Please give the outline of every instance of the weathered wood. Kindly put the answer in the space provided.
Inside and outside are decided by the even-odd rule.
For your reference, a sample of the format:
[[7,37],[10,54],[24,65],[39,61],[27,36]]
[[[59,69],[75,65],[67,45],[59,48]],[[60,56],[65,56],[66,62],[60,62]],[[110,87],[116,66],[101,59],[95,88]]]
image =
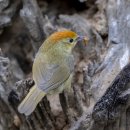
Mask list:
[[[129,58],[130,41],[129,32],[130,28],[129,24],[130,0],[119,0],[115,1],[111,0],[101,0],[93,1],[77,0],[76,3],[82,3],[79,8],[82,8],[81,5],[86,5],[85,12],[75,12],[75,10],[68,10],[68,4],[67,7],[67,11],[62,14],[61,8],[62,8],[62,2],[69,4],[69,2],[63,1],[49,1],[24,0],[12,3],[7,0],[3,0],[0,4],[0,29],[2,30],[12,22],[12,18],[16,15],[17,10],[20,15],[17,19],[22,18],[23,23],[31,37],[19,43],[20,45],[17,52],[20,56],[24,53],[24,56],[28,57],[27,52],[25,51],[24,41],[32,44],[27,43],[31,52],[28,56],[32,58],[34,53],[36,53],[43,40],[54,31],[66,28],[76,31],[79,34],[90,37],[89,43],[86,47],[82,43],[78,43],[73,53],[75,58],[75,69],[72,84],[72,88],[70,92],[64,92],[59,95],[48,96],[42,99],[33,113],[27,117],[18,113],[17,108],[19,104],[29,91],[30,88],[34,85],[34,81],[26,75],[25,80],[23,75],[21,79],[22,80],[15,82],[20,79],[13,73],[12,62],[13,62],[1,54],[0,57],[0,130],[38,130],[111,130],[121,130],[130,129],[129,124],[129,115],[130,103],[129,96],[130,92],[129,85],[130,76],[129,73],[130,69]],[[21,66],[17,65],[15,71],[21,75]],[[61,7],[60,9],[53,5],[57,2]],[[51,14],[52,6],[55,8],[55,12]],[[39,7],[41,3],[45,6],[44,10],[41,9],[44,7]],[[15,58],[15,54],[10,51],[12,57]],[[17,57],[15,61],[19,60],[19,64],[21,60]],[[73,4],[73,9],[78,5]],[[3,50],[6,48],[2,44]],[[20,40],[25,38],[23,35]],[[22,52],[19,52],[21,46]],[[16,32],[15,28],[12,32]],[[1,41],[3,43],[4,36]],[[46,13],[46,16],[42,15]],[[67,15],[71,13],[72,15]]]

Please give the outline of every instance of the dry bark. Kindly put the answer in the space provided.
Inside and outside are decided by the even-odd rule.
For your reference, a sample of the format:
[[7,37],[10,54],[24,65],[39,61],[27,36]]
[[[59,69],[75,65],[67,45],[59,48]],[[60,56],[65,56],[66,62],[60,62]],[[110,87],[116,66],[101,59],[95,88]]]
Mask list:
[[[3,0],[0,4],[0,27],[1,33],[0,37],[1,47],[5,55],[1,53],[0,58],[0,130],[44,130],[126,130],[130,129],[129,124],[130,117],[129,98],[130,91],[129,87],[130,77],[129,71],[130,69],[129,56],[130,47],[129,43],[130,39],[129,34],[130,26],[129,22],[130,2],[129,0],[119,0],[115,1],[111,0],[99,0],[95,1],[87,0],[75,0],[73,5],[70,1],[61,1],[55,0],[49,1],[32,0],[12,1],[12,3],[7,0]],[[85,47],[81,42],[77,45],[73,52],[75,59],[75,70],[73,79],[71,92],[64,92],[58,95],[54,95],[46,97],[39,103],[35,111],[30,116],[26,117],[18,113],[17,108],[18,105],[27,94],[30,88],[34,85],[34,81],[30,78],[26,78],[31,76],[31,68],[34,55],[45,38],[53,32],[66,28],[76,31],[79,34],[86,36],[87,35],[90,39],[89,44]],[[10,35],[13,31],[13,33],[8,42],[5,40],[7,35]],[[4,31],[8,25],[9,26],[7,31],[4,34]],[[13,23],[13,17],[17,20]],[[15,33],[18,28],[19,30],[18,34]],[[12,46],[16,47],[16,50],[12,49]],[[6,54],[9,58],[5,58]],[[46,16],[42,15],[46,13]]]

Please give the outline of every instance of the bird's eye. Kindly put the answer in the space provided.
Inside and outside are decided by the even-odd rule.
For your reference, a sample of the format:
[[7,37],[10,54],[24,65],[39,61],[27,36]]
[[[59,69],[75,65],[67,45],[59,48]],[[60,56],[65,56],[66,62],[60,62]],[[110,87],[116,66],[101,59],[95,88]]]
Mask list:
[[73,41],[73,39],[69,39],[69,42],[72,43]]

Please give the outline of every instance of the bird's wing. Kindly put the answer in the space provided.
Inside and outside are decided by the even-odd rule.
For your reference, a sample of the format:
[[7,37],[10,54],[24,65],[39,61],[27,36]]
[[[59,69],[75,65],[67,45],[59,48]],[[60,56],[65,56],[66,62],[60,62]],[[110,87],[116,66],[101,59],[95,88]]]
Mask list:
[[50,65],[44,61],[43,56],[39,61],[36,57],[36,60],[34,61],[33,70],[33,77],[36,84],[38,88],[39,88],[45,92],[47,92],[54,89],[64,83],[69,77],[72,72],[73,66],[73,65],[74,64],[70,65],[72,61],[70,60],[72,59],[67,60],[66,62],[59,65],[55,64],[52,64]]

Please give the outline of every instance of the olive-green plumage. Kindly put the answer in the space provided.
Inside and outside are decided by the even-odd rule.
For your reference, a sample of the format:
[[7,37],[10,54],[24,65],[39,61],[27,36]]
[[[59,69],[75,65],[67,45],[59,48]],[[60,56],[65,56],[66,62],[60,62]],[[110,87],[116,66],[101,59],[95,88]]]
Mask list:
[[44,42],[40,48],[35,58],[33,65],[33,78],[35,82],[35,86],[33,86],[28,94],[19,106],[18,109],[18,110],[20,113],[24,113],[26,115],[30,115],[34,110],[37,105],[40,101],[45,95],[50,94],[61,93],[63,90],[71,87],[71,83],[72,75],[74,67],[74,61],[72,53],[73,46],[74,47],[78,41],[79,37],[76,33],[68,30],[60,32],[58,32],[54,33],[44,41]]

